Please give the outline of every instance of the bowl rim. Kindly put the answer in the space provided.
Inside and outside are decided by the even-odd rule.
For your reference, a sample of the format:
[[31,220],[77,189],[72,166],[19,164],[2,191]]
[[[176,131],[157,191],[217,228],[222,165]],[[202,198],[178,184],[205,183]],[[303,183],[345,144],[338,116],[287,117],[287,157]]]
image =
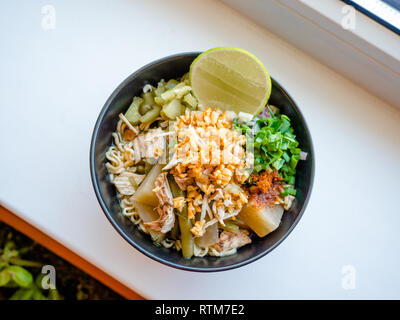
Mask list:
[[315,162],[313,141],[306,121],[301,111],[296,103],[283,87],[271,76],[272,83],[281,90],[290,102],[298,114],[303,124],[310,143],[311,163],[311,179],[307,194],[305,198],[304,203],[294,222],[281,238],[276,243],[266,250],[243,261],[224,266],[216,267],[199,267],[183,265],[171,262],[160,257],[155,254],[144,249],[128,236],[118,225],[106,206],[101,194],[95,168],[95,156],[94,158],[95,145],[100,125],[110,105],[119,92],[134,78],[144,71],[157,65],[177,58],[192,55],[198,55],[202,53],[201,51],[196,51],[192,52],[184,52],[171,55],[157,59],[146,64],[132,73],[124,80],[120,83],[107,100],[101,110],[94,127],[91,139],[89,159],[90,163],[90,172],[92,184],[95,192],[96,197],[106,217],[117,232],[131,245],[146,256],[167,266],[182,270],[196,272],[216,272],[230,270],[244,266],[253,262],[263,257],[272,251],[282,243],[286,239],[296,226],[302,217],[307,206],[313,189],[315,170]]

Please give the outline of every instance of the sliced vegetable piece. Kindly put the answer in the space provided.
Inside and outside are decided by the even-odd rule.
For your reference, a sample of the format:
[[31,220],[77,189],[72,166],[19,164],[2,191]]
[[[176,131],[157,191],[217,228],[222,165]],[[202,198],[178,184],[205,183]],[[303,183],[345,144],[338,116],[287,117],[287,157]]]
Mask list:
[[168,181],[170,186],[171,192],[174,198],[183,197],[185,197],[185,195],[184,193],[176,183],[174,178],[173,175],[169,174],[168,177]]
[[182,110],[183,108],[179,100],[180,99],[173,99],[172,101],[167,104],[163,106],[161,113],[162,114],[172,120],[174,120],[179,116],[182,114]]
[[139,111],[141,115],[143,115],[149,111],[152,110],[152,106],[148,104],[143,104],[139,107]]
[[193,226],[191,220],[187,218],[187,207],[184,207],[178,217],[179,225],[181,233],[181,239],[182,251],[183,257],[188,259],[192,257],[193,256],[194,246],[194,238],[192,233],[190,230]]
[[139,97],[134,97],[134,98],[130,106],[126,112],[125,114],[125,118],[132,124],[135,125],[139,123],[140,122],[140,118],[141,116],[139,112],[139,108],[141,105],[143,101],[143,99]]
[[[194,238],[192,233],[190,230],[193,226],[191,220],[186,217],[188,217],[187,206],[185,206],[179,214],[178,217],[179,226],[181,234],[181,239],[182,253],[183,257],[188,259],[192,257],[194,252]],[[182,196],[185,196],[184,192],[182,191],[176,183],[172,175],[168,175],[168,179],[171,191],[174,198]]]
[[180,83],[178,81],[174,79],[169,79],[165,86],[168,90],[169,89],[173,88],[178,84]]
[[143,104],[145,105],[149,105],[151,106],[155,104],[154,97],[152,92],[145,92],[147,93],[143,93],[142,96],[143,100],[144,100]]
[[278,205],[272,208],[264,207],[260,208],[255,206],[252,202],[249,202],[242,210],[239,214],[238,217],[250,227],[259,237],[263,237],[275,230],[279,226],[284,210],[282,206]]
[[222,226],[222,229],[230,232],[234,232],[233,233],[238,231],[239,230],[239,226],[236,224],[230,221],[226,221],[228,222],[225,222],[225,226]]
[[144,114],[145,115],[141,116],[140,121],[143,123],[148,123],[152,122],[160,115],[161,107],[157,105],[154,105],[152,109]]
[[178,219],[175,219],[175,221],[174,226],[170,232],[170,235],[172,239],[177,240],[179,236],[179,224]]
[[165,92],[166,91],[165,82],[160,81],[158,84],[157,88],[154,91],[155,96],[157,97],[161,97],[161,94]]
[[139,184],[143,181],[144,175],[141,175],[130,172],[125,171],[115,177],[113,182],[117,189],[120,194],[125,195],[133,195]]
[[130,178],[129,176],[129,180],[135,189],[136,191],[138,187],[145,177],[145,175],[133,174]]
[[[152,206],[149,206],[145,204],[137,202],[134,202],[134,207],[135,207],[138,214],[144,223],[149,222],[156,221],[159,217],[158,213],[156,212]],[[150,234],[153,241],[160,242],[164,237],[164,236],[161,232],[157,232],[153,230],[149,229],[149,234]]]
[[162,97],[157,96],[154,98],[156,104],[160,105],[158,106],[162,106],[167,102],[165,101],[161,98]]
[[190,108],[194,109],[196,108],[198,103],[196,98],[190,93],[186,94],[183,98],[183,100]]
[[162,168],[161,164],[157,164],[153,166],[153,167],[145,178],[142,182],[137,190],[132,197],[133,201],[148,205],[154,208],[159,204],[157,198],[155,194],[152,190],[154,189],[154,184],[156,179],[161,172]]
[[172,89],[168,90],[161,94],[161,98],[165,101],[169,101],[175,98],[181,99],[182,97],[191,91],[191,87],[186,85],[184,84],[186,83],[181,82]]
[[200,247],[201,248],[207,248],[212,245],[213,245],[219,241],[218,227],[218,223],[215,223],[208,227],[207,228],[203,236],[196,238],[195,241],[196,245]]

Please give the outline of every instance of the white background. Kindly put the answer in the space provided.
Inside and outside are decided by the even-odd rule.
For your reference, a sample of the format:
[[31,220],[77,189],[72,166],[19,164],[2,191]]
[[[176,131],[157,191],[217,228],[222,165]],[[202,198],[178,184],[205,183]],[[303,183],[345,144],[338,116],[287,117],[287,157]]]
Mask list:
[[[400,279],[399,238],[400,211],[399,206],[400,110],[387,104],[219,2],[215,1],[152,0],[145,1],[2,1],[0,5],[0,203],[141,294],[149,298],[241,299],[368,298],[399,298]],[[285,87],[299,105],[307,121],[314,141],[316,164],[314,189],[307,209],[301,221],[287,239],[269,255],[245,267],[220,273],[203,274],[180,271],[162,265],[142,255],[121,238],[106,219],[95,198],[89,175],[89,148],[92,131],[99,112],[108,97],[118,84],[139,67],[155,59],[178,52],[203,50],[217,46],[239,46],[256,54],[265,64],[271,75]],[[56,29],[44,31],[41,26],[42,6],[50,3],[56,8]],[[342,267],[350,264],[356,269],[356,285],[354,291],[342,288]]]

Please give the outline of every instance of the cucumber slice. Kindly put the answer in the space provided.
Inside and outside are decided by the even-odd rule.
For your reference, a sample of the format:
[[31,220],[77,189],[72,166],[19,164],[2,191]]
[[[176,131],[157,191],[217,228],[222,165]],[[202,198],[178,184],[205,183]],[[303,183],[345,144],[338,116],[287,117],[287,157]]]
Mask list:
[[196,108],[198,103],[196,99],[196,97],[195,99],[191,93],[189,93],[184,96],[183,100],[190,108],[194,109]]
[[150,105],[151,106],[155,104],[154,97],[152,92],[147,92],[142,94],[142,98],[144,99],[144,103],[142,104],[146,105]]
[[134,97],[134,98],[130,106],[124,115],[129,122],[133,125],[139,124],[141,115],[139,111],[139,109],[143,101],[143,99],[139,97]]
[[172,101],[167,104],[163,106],[161,113],[165,116],[172,120],[174,120],[183,113],[182,107],[183,107],[180,102],[179,99],[173,99]]
[[140,117],[140,122],[145,123],[153,122],[156,118],[160,115],[161,107],[157,105],[154,105],[152,109],[144,114],[144,115]]

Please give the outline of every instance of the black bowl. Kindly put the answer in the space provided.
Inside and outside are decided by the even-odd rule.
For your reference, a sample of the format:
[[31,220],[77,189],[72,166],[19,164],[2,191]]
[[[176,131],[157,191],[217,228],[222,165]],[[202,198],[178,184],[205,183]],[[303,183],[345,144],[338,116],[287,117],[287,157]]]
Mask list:
[[305,161],[299,161],[296,178],[297,200],[290,210],[284,213],[282,221],[279,228],[264,238],[254,237],[253,243],[238,249],[237,254],[221,258],[213,257],[193,258],[189,260],[182,258],[181,253],[171,249],[155,247],[149,236],[142,232],[126,218],[122,215],[114,186],[109,182],[105,165],[105,152],[112,142],[111,134],[115,131],[118,120],[118,114],[126,110],[133,97],[140,94],[144,85],[148,83],[155,85],[161,79],[177,78],[188,72],[190,64],[200,52],[178,54],[157,60],[148,64],[131,75],[119,85],[107,101],[101,111],[95,126],[92,138],[90,152],[90,161],[91,177],[97,198],[106,216],[117,231],[134,247],[149,257],[166,265],[185,270],[203,272],[210,272],[227,270],[239,267],[255,261],[270,252],[282,242],[294,228],[299,221],[305,209],[311,193],[314,173],[314,155],[311,137],[303,116],[294,101],[276,81],[272,79],[273,88],[269,103],[278,106],[282,112],[290,117],[301,148],[309,154]]

